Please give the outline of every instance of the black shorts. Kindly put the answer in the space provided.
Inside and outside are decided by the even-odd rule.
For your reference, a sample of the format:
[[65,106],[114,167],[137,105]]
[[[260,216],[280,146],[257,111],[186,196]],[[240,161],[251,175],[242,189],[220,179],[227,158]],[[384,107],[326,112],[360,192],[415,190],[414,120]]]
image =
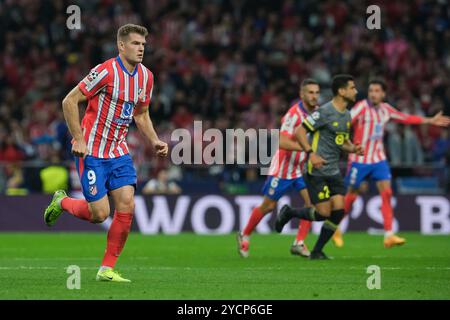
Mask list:
[[311,175],[307,173],[304,178],[307,188],[312,204],[316,204],[322,202],[329,201],[330,197],[337,195],[345,195],[346,191],[345,189],[343,177],[339,174],[331,176],[319,176]]

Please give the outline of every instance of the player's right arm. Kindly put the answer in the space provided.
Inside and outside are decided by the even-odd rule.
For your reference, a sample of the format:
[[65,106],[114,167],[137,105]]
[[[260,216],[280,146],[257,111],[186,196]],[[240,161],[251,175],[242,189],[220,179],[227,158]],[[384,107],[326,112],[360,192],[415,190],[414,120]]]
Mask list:
[[79,88],[78,86],[75,86],[63,100],[62,104],[64,117],[68,126],[68,128],[74,140],[72,147],[72,152],[75,156],[82,157],[86,155],[87,151],[87,147],[86,143],[84,139],[79,117],[79,109],[78,104],[81,102],[86,101],[86,97]]
[[108,61],[98,65],[90,71],[88,75],[83,78],[76,87],[72,89],[62,102],[64,116],[68,126],[69,130],[73,137],[72,152],[75,156],[84,157],[87,153],[87,146],[80,123],[79,114],[79,109],[78,104],[91,98],[96,95],[108,85],[112,80],[110,73],[108,71]]

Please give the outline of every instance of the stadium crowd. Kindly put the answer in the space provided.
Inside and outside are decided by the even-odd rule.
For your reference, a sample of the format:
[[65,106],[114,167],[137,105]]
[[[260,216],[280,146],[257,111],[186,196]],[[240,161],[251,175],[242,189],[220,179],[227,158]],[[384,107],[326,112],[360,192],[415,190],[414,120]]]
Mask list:
[[[297,96],[299,82],[306,77],[312,77],[322,84],[322,103],[331,95],[328,87],[333,74],[344,72],[355,76],[361,99],[365,96],[368,79],[382,76],[388,83],[388,101],[401,110],[416,115],[432,115],[441,110],[450,115],[450,9],[445,1],[425,0],[403,1],[378,1],[382,14],[381,30],[369,30],[366,26],[368,1],[333,0],[318,1],[222,0],[149,0],[141,1],[81,0],[76,2],[81,9],[81,30],[69,30],[66,26],[68,1],[52,0],[0,0],[0,163],[0,193],[8,186],[26,185],[28,177],[21,164],[23,160],[38,167],[70,160],[70,136],[61,111],[61,99],[97,64],[116,55],[116,31],[119,26],[126,23],[143,24],[150,31],[144,63],[155,74],[155,86],[150,112],[157,131],[164,141],[170,142],[170,134],[176,127],[192,130],[193,120],[203,120],[203,128],[277,128],[281,117]],[[392,124],[386,137],[388,150],[403,150],[390,155],[394,164],[450,163],[450,131],[424,126],[408,128]],[[159,170],[169,167],[169,161],[155,158],[136,130],[131,129],[128,138],[128,143],[142,177],[154,176]],[[169,174],[181,176],[179,172],[169,170]]]

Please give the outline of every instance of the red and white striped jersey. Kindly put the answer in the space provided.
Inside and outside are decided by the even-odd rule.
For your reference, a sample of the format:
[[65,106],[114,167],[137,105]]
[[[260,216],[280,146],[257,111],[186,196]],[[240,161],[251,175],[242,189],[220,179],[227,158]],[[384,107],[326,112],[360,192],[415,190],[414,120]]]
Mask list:
[[133,119],[133,115],[142,108],[149,105],[152,94],[154,80],[152,72],[142,64],[138,64],[132,74],[128,73],[119,56],[108,60],[98,65],[77,85],[87,98],[88,105],[81,124],[89,155],[100,158],[115,158],[129,153],[126,138],[129,126]]
[[364,99],[356,103],[351,110],[353,133],[353,142],[361,144],[364,148],[365,152],[364,156],[360,156],[353,154],[349,154],[349,162],[354,162],[368,164],[376,163],[386,159],[383,142],[384,130],[388,121],[393,120],[400,123],[409,124],[419,124],[423,122],[423,117],[405,114],[397,110],[389,104],[384,102],[376,107],[372,106],[368,100]]
[[[290,151],[279,148],[272,159],[268,175],[284,179],[293,179],[301,177],[304,164],[305,164],[307,157],[306,153],[302,151]],[[294,140],[295,130],[303,121],[303,120],[308,114],[301,101],[291,106],[287,113],[282,117],[281,124],[280,135],[283,134]]]

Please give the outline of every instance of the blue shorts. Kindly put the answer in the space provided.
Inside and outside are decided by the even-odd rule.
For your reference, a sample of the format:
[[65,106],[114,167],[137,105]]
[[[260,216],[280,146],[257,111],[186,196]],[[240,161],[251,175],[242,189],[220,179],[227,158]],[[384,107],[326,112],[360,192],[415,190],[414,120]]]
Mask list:
[[299,191],[306,188],[306,185],[302,177],[297,178],[293,179],[284,179],[272,176],[269,176],[266,181],[263,187],[262,191],[264,195],[272,200],[277,201],[285,194],[291,190]]
[[391,180],[391,173],[390,168],[386,160],[380,162],[371,164],[367,164],[352,162],[350,167],[345,178],[346,187],[350,186],[356,189],[360,186],[361,182],[367,178],[371,177],[370,178],[375,181],[387,180]]
[[88,155],[84,158],[75,158],[76,165],[80,179],[84,197],[89,203],[100,199],[110,191],[126,185],[133,185],[136,189],[137,177],[130,154],[127,154],[116,158],[106,159],[93,157]]

